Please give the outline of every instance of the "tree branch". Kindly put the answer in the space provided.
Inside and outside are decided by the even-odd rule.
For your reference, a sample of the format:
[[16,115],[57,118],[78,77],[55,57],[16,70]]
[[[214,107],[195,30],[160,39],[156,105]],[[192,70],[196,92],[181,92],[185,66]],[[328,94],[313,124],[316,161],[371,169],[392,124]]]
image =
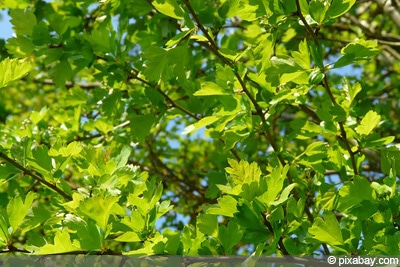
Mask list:
[[374,0],[383,10],[400,29],[400,11],[394,6],[397,4],[392,3],[392,1],[394,2],[397,0]]
[[1,152],[0,153],[0,157],[2,158],[20,170],[25,174],[29,175],[30,176],[39,182],[43,184],[49,188],[56,192],[65,198],[69,200],[72,200],[72,197],[60,189],[55,185],[50,183],[43,179],[39,176],[30,170],[24,167],[17,162],[8,157],[7,155]]

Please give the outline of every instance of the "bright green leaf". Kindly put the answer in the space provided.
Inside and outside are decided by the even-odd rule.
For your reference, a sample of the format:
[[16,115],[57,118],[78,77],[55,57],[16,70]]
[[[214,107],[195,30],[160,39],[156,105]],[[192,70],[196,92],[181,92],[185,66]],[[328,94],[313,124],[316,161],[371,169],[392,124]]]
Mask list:
[[325,15],[329,18],[336,18],[344,14],[355,4],[356,0],[332,0],[332,1],[328,10]]
[[229,95],[229,92],[217,84],[212,82],[205,82],[201,84],[201,89],[195,92],[193,95],[198,96],[204,96],[223,95]]
[[26,60],[12,59],[7,58],[0,62],[0,88],[9,85],[10,83],[19,79],[26,75],[31,69],[32,68],[31,63]]
[[67,230],[60,230],[62,231],[57,231],[55,234],[54,240],[54,244],[47,244],[42,247],[41,247],[39,251],[35,253],[36,255],[57,254],[69,252],[76,251],[80,250],[80,246],[78,241],[71,242],[70,236]]
[[227,195],[224,196],[218,199],[218,204],[214,206],[212,206],[207,209],[207,213],[210,214],[220,215],[222,216],[233,217],[236,212],[238,211],[236,205],[237,207],[237,200],[231,196]]
[[18,228],[27,214],[28,210],[30,209],[34,199],[36,198],[36,194],[32,192],[29,192],[25,197],[25,198],[24,202],[21,197],[22,196],[17,196],[12,199],[7,206],[7,211],[9,219],[9,223],[13,230],[14,232]]
[[101,229],[105,230],[106,226],[108,225],[108,221],[111,214],[119,213],[122,211],[117,208],[116,213],[114,208],[118,206],[117,202],[119,197],[108,196],[106,197],[97,196],[91,198],[85,199],[79,203],[78,209],[79,213],[85,216],[89,219],[89,218],[95,220],[97,224]]
[[334,68],[339,68],[351,64],[355,63],[360,60],[367,60],[374,56],[378,54],[379,50],[377,41],[363,40],[361,39],[356,41],[349,44],[340,51],[344,55],[334,64]]
[[323,243],[326,243],[332,245],[343,245],[343,239],[341,229],[339,223],[336,218],[334,214],[330,212],[324,212],[323,218],[317,217],[314,222],[312,226],[309,230],[309,233],[316,239]]
[[197,122],[193,124],[186,127],[182,134],[185,135],[196,131],[203,127],[207,126],[221,119],[219,116],[209,116],[203,118]]
[[309,4],[309,9],[311,17],[319,24],[322,24],[325,18],[325,14],[329,6],[326,2],[327,1],[315,0],[311,0]]
[[260,181],[261,171],[258,165],[254,162],[250,164],[246,161],[243,160],[239,162],[233,159],[228,159],[228,164],[229,162],[230,167],[225,168],[226,172],[231,175],[232,179],[235,184],[240,185],[245,183],[249,183],[249,184],[254,181],[256,182]]
[[142,241],[138,234],[136,232],[128,231],[130,232],[126,232],[114,239],[115,241],[122,242],[138,242]]
[[380,122],[380,120],[381,116],[379,115],[374,111],[370,110],[364,117],[361,122],[360,125],[355,128],[356,132],[361,135],[368,135],[377,127]]
[[154,0],[153,2],[152,0],[152,5],[160,12],[170,17],[177,19],[183,19],[184,13],[180,6],[178,4],[176,0]]

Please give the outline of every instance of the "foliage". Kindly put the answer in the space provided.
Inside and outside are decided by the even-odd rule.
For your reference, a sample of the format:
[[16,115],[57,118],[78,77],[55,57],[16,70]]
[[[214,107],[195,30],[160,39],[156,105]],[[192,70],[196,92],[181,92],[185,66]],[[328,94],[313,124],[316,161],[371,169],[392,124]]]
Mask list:
[[38,255],[58,254],[189,255],[316,255],[397,255],[400,250],[399,213],[400,133],[398,129],[400,109],[400,34],[398,1],[391,1],[393,8],[389,10],[382,1],[324,0],[263,1],[259,0],[181,0],[29,1],[2,1],[1,7],[8,10],[15,36],[2,43],[0,68],[0,206],[0,246],[4,252],[32,253]]

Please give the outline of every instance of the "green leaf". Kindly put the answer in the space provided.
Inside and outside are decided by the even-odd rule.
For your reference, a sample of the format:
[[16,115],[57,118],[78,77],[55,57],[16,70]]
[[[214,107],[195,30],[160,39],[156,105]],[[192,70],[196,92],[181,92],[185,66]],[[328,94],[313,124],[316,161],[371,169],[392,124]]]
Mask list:
[[8,9],[6,8],[13,9],[22,9],[26,8],[30,5],[30,1],[28,0],[21,0],[15,1],[17,0],[3,0],[0,4],[0,8],[3,9]]
[[78,142],[74,141],[74,142],[69,143],[67,147],[62,147],[58,149],[52,148],[48,151],[49,156],[58,156],[67,157],[77,155],[81,152],[83,148],[81,144]]
[[9,223],[13,230],[14,232],[18,228],[27,214],[29,209],[30,209],[34,199],[36,197],[36,193],[30,192],[25,196],[25,198],[24,202],[21,197],[21,196],[14,197],[9,203],[7,206],[7,210]]
[[293,184],[288,185],[282,192],[278,200],[274,201],[269,204],[274,205],[276,206],[279,205],[283,203],[287,200],[288,200],[290,192],[292,191],[297,184],[293,183]]
[[19,36],[8,39],[7,42],[6,47],[9,53],[19,58],[28,58],[32,56],[32,52],[35,50],[35,46],[31,39],[25,36],[19,35]]
[[294,59],[288,56],[283,56],[279,57],[275,56],[272,56],[270,60],[277,69],[280,74],[289,73],[293,73],[303,69],[298,65],[297,65]]
[[197,216],[196,224],[198,229],[201,233],[215,237],[219,236],[218,235],[218,222],[217,217],[216,215],[208,214],[201,214]]
[[168,239],[165,248],[166,253],[170,255],[180,255],[179,252],[181,245],[181,232],[179,231],[174,231],[170,229],[165,229],[162,234],[164,234],[162,235]]
[[79,203],[78,212],[86,217],[86,218],[95,220],[98,226],[103,230],[105,230],[108,224],[108,221],[111,214],[120,214],[124,211],[118,206],[117,202],[119,199],[119,197],[109,196],[105,197],[97,196],[91,198],[85,199]]
[[361,92],[362,88],[360,83],[357,82],[352,84],[346,79],[344,79],[343,85],[343,89],[346,93],[346,98],[349,102],[351,105],[352,103],[359,92]]
[[33,29],[32,40],[35,45],[40,46],[45,45],[51,42],[51,36],[49,32],[49,30],[47,26],[44,22],[40,21]]
[[369,135],[363,140],[362,145],[363,148],[367,148],[371,147],[371,148],[375,147],[379,147],[385,145],[387,145],[395,140],[395,138],[394,136],[380,137],[380,134],[376,133],[373,133]]
[[197,91],[192,95],[196,96],[204,96],[223,95],[229,95],[229,92],[217,84],[212,82],[205,82],[201,84],[201,89]]
[[209,116],[203,118],[197,122],[186,127],[182,133],[184,135],[194,132],[198,130],[203,127],[207,126],[221,119],[221,117],[219,116]]
[[120,242],[138,242],[142,241],[138,234],[136,232],[128,231],[129,232],[125,232],[121,235],[114,239],[115,241]]
[[69,62],[65,60],[61,60],[59,64],[49,70],[49,74],[53,79],[53,80],[57,86],[64,87],[67,80],[70,80],[73,74],[71,66]]
[[340,210],[344,210],[349,209],[353,207],[359,206],[362,201],[364,200],[372,202],[374,201],[373,191],[369,182],[365,177],[359,176],[354,176],[352,181],[347,182],[340,188],[339,193],[340,198],[338,203]]
[[10,84],[10,83],[19,79],[26,75],[32,68],[32,67],[31,63],[26,60],[12,59],[7,58],[0,62],[0,88],[4,87]]
[[54,240],[54,244],[47,244],[41,247],[40,247],[39,251],[34,254],[38,255],[55,254],[71,252],[80,250],[80,246],[78,241],[74,239],[74,242],[71,242],[70,236],[68,232],[68,230],[60,230],[62,231],[57,231],[55,234]]
[[211,206],[207,209],[207,213],[209,214],[213,214],[222,216],[233,217],[236,212],[238,211],[237,208],[237,200],[231,196],[227,195],[222,196],[224,197],[218,198],[218,204],[213,206]]
[[271,34],[266,34],[266,36],[257,46],[254,50],[254,54],[258,63],[262,66],[261,67],[260,71],[261,73],[271,64],[269,60],[273,54],[274,50],[275,36]]
[[342,234],[339,223],[336,218],[334,214],[330,212],[324,212],[323,219],[319,217],[316,218],[312,226],[309,230],[309,233],[316,239],[323,243],[326,243],[330,245],[343,245],[343,239]]
[[235,221],[229,221],[227,226],[221,225],[219,225],[218,238],[220,241],[226,252],[230,253],[230,252],[234,246],[238,244],[242,238],[243,234],[243,232]]
[[325,13],[326,13],[329,6],[326,2],[327,1],[315,0],[311,0],[309,4],[309,9],[311,17],[319,24],[322,24],[325,18]]
[[325,154],[326,152],[326,148],[327,144],[325,142],[317,141],[318,142],[314,142],[307,146],[306,150],[304,152],[305,155],[309,157],[320,154]]
[[340,16],[344,14],[355,4],[356,0],[332,0],[332,1],[328,10],[326,13],[326,17],[330,18],[330,19],[339,17]]
[[178,44],[180,42],[190,34],[192,34],[194,30],[194,28],[189,30],[183,31],[176,35],[166,43],[166,47],[169,48],[173,47],[173,46]]
[[43,119],[46,115],[48,111],[47,107],[43,107],[39,112],[36,111],[32,111],[31,116],[30,114],[30,119],[34,125],[37,125],[40,121],[44,120]]
[[48,154],[49,149],[45,146],[38,146],[40,147],[35,147],[32,151],[32,155],[35,163],[41,168],[47,171],[51,171],[53,167],[52,165],[52,161],[49,155]]
[[270,175],[269,175],[265,178],[267,183],[268,187],[266,191],[263,195],[259,197],[260,200],[268,205],[274,201],[276,200],[276,198],[282,190],[283,188],[283,184],[286,178],[286,175],[288,171],[290,166],[286,164],[284,168],[280,167],[273,168]]
[[380,122],[380,120],[381,116],[379,115],[374,111],[370,110],[364,117],[361,122],[360,125],[355,128],[356,132],[361,135],[368,135],[377,127]]
[[156,1],[152,1],[152,5],[160,12],[170,17],[177,19],[183,19],[184,17],[184,13],[180,6],[178,4],[176,0],[154,0]]
[[349,44],[340,51],[344,55],[334,64],[334,68],[339,68],[350,64],[355,63],[360,60],[366,60],[378,54],[379,50],[377,41],[365,40],[360,39],[356,41]]
[[81,249],[92,250],[101,249],[103,241],[103,235],[100,230],[95,224],[95,222],[90,220],[86,221],[79,217],[68,213],[65,217],[64,222],[65,225],[74,230],[79,238],[79,241]]
[[139,115],[133,114],[130,119],[131,123],[130,125],[133,137],[135,141],[142,143],[144,142],[147,135],[149,134],[153,124],[155,123],[157,118],[152,114]]
[[322,54],[320,46],[315,45],[313,42],[310,42],[309,46],[311,55],[314,61],[318,68],[323,69],[324,67],[323,60],[321,54]]
[[397,175],[400,174],[400,149],[395,146],[391,146],[393,147],[383,148],[380,149],[381,153],[381,166],[382,172],[389,175],[391,171],[391,169],[394,170]]
[[114,32],[109,29],[105,27],[101,27],[101,28],[93,30],[90,35],[85,35],[85,39],[90,43],[92,47],[94,52],[110,53],[111,54],[115,56],[115,45],[116,37],[115,32]]
[[117,169],[124,167],[127,163],[129,159],[130,155],[132,151],[131,147],[127,146],[122,147],[122,148],[119,154],[114,159],[117,165],[116,168]]
[[254,162],[250,164],[246,161],[242,160],[238,162],[237,160],[232,159],[228,159],[228,164],[229,162],[230,167],[225,168],[225,171],[231,176],[233,181],[236,185],[240,185],[246,183],[250,184],[250,183],[254,181],[256,182],[260,181],[261,171],[258,165]]
[[9,224],[6,219],[3,215],[4,214],[0,213],[0,242],[8,243],[8,242],[11,237],[8,232],[8,228]]
[[[256,19],[266,15],[266,11],[263,0],[242,0],[240,1],[239,2],[239,13],[234,14],[237,15],[242,19],[248,21],[252,21],[256,20]],[[235,3],[236,1],[235,2],[234,0],[229,3]],[[234,10],[233,8],[232,13]]]
[[12,9],[10,12],[11,20],[12,25],[13,23],[13,28],[16,34],[21,35],[32,35],[33,30],[37,23],[36,17],[32,11],[28,9],[24,10],[20,9]]
[[250,228],[256,230],[263,230],[267,227],[265,227],[262,222],[264,220],[261,218],[261,214],[256,214],[256,213],[250,205],[249,203],[245,202],[237,205],[237,208],[238,212],[234,214],[234,218],[237,220],[238,224],[246,228]]
[[299,45],[299,51],[293,51],[292,54],[295,63],[302,67],[302,68],[306,70],[310,69],[311,62],[310,61],[310,56],[309,51],[306,40],[302,41],[301,41]]
[[202,35],[197,35],[197,34],[195,35],[191,35],[190,38],[192,40],[194,40],[198,42],[208,42],[208,38],[206,36]]
[[146,69],[145,69],[144,73],[146,77],[149,81],[157,81],[161,78],[167,80],[172,76],[172,70],[170,67],[169,59],[167,50],[157,47],[150,47],[143,56],[145,60]]

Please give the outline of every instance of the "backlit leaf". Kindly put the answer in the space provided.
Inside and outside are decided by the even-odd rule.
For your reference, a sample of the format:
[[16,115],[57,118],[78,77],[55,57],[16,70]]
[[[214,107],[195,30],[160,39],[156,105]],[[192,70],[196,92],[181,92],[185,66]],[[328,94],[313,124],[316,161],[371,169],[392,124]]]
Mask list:
[[229,95],[229,93],[223,88],[217,84],[212,82],[205,82],[201,84],[201,89],[195,92],[194,95],[197,96],[203,96],[222,95]]
[[343,245],[343,240],[342,233],[338,222],[334,214],[330,212],[326,212],[323,214],[323,218],[317,217],[314,222],[311,228],[309,229],[309,233],[316,239],[323,243],[326,243],[332,245]]
[[152,5],[160,12],[170,17],[177,19],[183,19],[183,16],[184,14],[182,10],[178,4],[176,0],[156,0],[152,2]]
[[47,244],[41,247],[39,251],[40,252],[35,253],[36,255],[55,254],[70,252],[80,250],[80,246],[78,241],[71,242],[70,236],[67,230],[63,230],[55,233],[54,242],[54,244]]
[[377,127],[380,122],[380,115],[379,115],[374,111],[370,110],[364,117],[361,122],[359,126],[356,127],[356,132],[361,135],[368,135]]
[[26,60],[12,59],[7,58],[0,62],[0,88],[9,85],[10,83],[19,79],[26,75],[31,69],[32,68],[31,63]]
[[36,196],[33,192],[29,192],[25,197],[25,200],[22,199],[21,196],[17,196],[11,200],[7,206],[8,219],[11,227],[12,227],[13,231],[16,231],[17,227],[19,227],[26,215],[29,209],[30,209],[34,199]]
[[332,0],[332,1],[328,10],[326,13],[326,16],[330,18],[335,18],[340,16],[347,12],[351,7],[355,4],[356,0]]

